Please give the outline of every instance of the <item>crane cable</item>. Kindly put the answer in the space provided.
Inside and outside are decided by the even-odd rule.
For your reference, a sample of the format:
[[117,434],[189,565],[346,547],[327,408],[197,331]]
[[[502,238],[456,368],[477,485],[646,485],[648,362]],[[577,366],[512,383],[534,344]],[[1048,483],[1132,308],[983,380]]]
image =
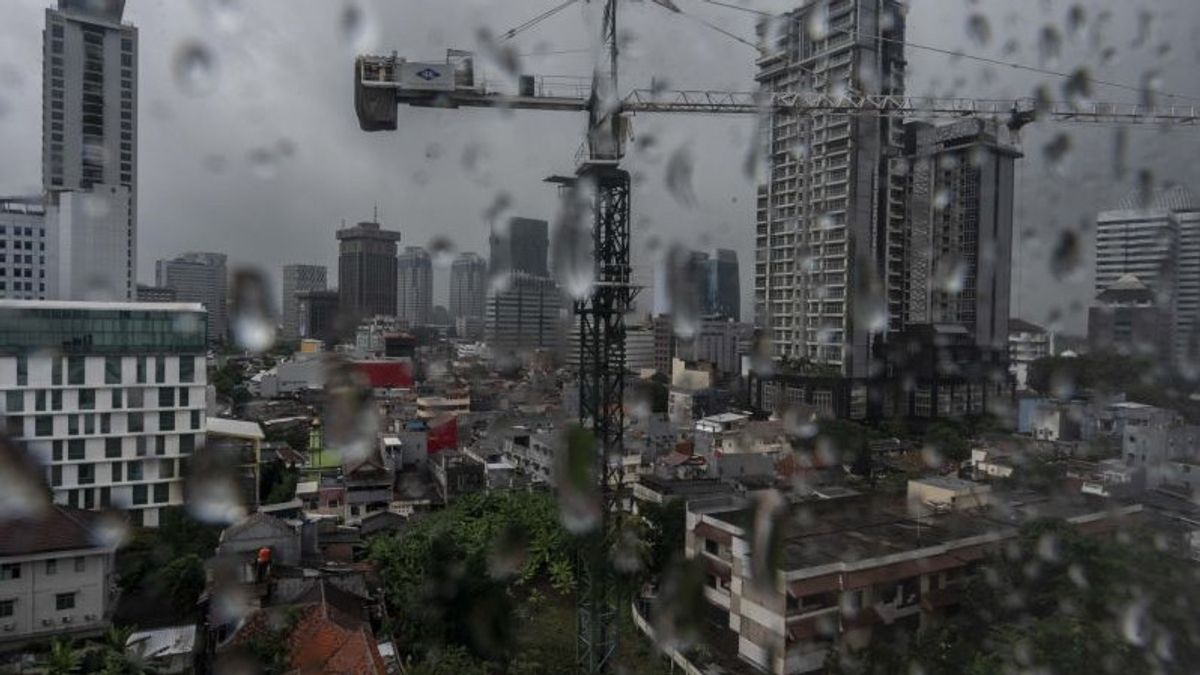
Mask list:
[[566,0],[560,4],[504,32],[500,37],[500,40],[505,41],[511,39],[520,33],[533,27],[580,0]]
[[[870,36],[882,41],[902,45],[912,48],[1019,70],[1066,79],[1077,77],[1077,75],[1029,65],[971,54],[965,52],[881,36]],[[1140,87],[1112,81],[1102,80],[1085,75],[1083,79],[1094,84],[1132,91],[1142,94],[1149,92],[1169,98],[1200,101],[1200,97],[1191,96],[1169,92],[1150,90],[1145,87]],[[767,18],[773,18],[777,15],[764,11],[732,4],[718,0],[700,0],[700,2],[748,13]],[[858,32],[840,28],[831,29],[856,36],[861,36]]]
[[658,6],[669,12],[683,16],[699,23],[729,38],[758,50],[758,45],[712,23],[704,19],[684,12],[671,0],[653,0],[653,4]]

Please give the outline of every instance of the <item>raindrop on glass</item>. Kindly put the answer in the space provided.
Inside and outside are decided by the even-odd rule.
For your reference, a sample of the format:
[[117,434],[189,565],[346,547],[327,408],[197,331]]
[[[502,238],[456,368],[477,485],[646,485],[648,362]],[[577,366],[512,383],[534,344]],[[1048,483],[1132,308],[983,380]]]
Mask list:
[[207,46],[199,42],[189,41],[180,46],[175,53],[173,64],[174,79],[178,87],[187,94],[194,96],[203,96],[212,92],[216,85],[217,76],[216,72],[217,68],[215,57]]
[[251,353],[258,354],[266,351],[273,346],[276,336],[274,313],[271,309],[271,296],[265,276],[257,269],[239,269],[233,274],[231,317],[231,327],[235,344],[240,348]]

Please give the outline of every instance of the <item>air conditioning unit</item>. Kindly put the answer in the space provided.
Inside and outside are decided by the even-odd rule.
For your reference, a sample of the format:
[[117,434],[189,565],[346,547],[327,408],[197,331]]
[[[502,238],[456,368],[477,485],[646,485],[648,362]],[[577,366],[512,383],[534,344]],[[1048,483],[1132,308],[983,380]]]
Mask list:
[[42,623],[43,626],[52,626],[54,623],[53,619],[43,619],[41,623]]
[[69,624],[73,621],[73,617],[69,616],[66,616],[62,618],[62,622],[65,624]]

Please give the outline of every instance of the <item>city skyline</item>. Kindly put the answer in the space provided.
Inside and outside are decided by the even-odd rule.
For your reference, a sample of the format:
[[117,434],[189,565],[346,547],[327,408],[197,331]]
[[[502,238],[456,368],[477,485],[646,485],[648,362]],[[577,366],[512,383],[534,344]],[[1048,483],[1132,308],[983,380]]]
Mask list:
[[[156,30],[140,48],[172,56],[144,66],[140,76],[140,219],[155,226],[140,228],[139,282],[150,282],[153,260],[184,250],[215,249],[214,241],[230,241],[231,267],[260,263],[277,283],[281,264],[301,258],[332,267],[334,251],[323,243],[333,221],[364,219],[372,202],[406,234],[406,244],[421,245],[445,231],[459,250],[483,250],[487,236],[483,213],[505,193],[511,198],[509,212],[550,218],[556,197],[540,180],[549,172],[566,168],[583,121],[525,112],[507,116],[478,113],[461,118],[432,111],[406,111],[406,124],[429,131],[386,138],[363,135],[354,128],[347,75],[331,63],[303,69],[259,20],[274,10],[264,5],[242,6],[233,16],[191,5],[178,12],[165,12],[162,6],[132,2],[125,19]],[[646,265],[646,238],[733,248],[743,260],[750,260],[753,186],[741,170],[754,122],[676,120],[665,117],[639,120],[638,132],[657,138],[656,150],[631,153],[630,164],[643,177],[634,194],[651,227],[636,228],[635,265]],[[1046,126],[1026,132],[1023,145],[1029,159],[1018,177],[1018,231],[1033,232],[1014,253],[1013,314],[1044,323],[1052,309],[1076,317],[1066,326],[1079,333],[1091,286],[1085,277],[1050,298],[1029,291],[1050,282],[1048,252],[1059,231],[1095,219],[1112,180],[1112,131]],[[1085,66],[1108,79],[1137,83],[1150,64],[1158,68],[1163,88],[1194,95],[1177,59],[1158,57],[1155,44],[1176,41],[1195,21],[1197,10],[1182,2],[1160,7],[1150,45],[1132,48],[1137,24],[1126,8],[1103,2],[1086,4],[1093,13],[1107,7],[1114,14],[1105,37],[1124,57],[1105,64],[1088,34],[1063,41],[1059,69]],[[668,36],[684,37],[721,56],[721,68],[701,73],[690,65],[694,53],[668,54],[652,40],[636,40],[624,64],[632,87],[652,76],[669,77],[673,85],[748,90],[753,70],[754,51],[690,22],[675,23],[653,6],[630,9]],[[0,95],[5,113],[0,139],[20,160],[0,170],[0,194],[36,192],[38,147],[16,130],[41,118],[37,97],[20,97],[37,83],[18,74],[41,70],[40,36],[12,33],[0,44],[0,66],[18,82]],[[467,30],[430,36],[410,34],[393,8],[366,4],[362,24],[343,35],[333,8],[302,9],[294,31],[347,55],[411,45],[415,52],[434,53],[451,44],[473,48],[476,37]],[[1017,27],[997,2],[976,5],[990,20],[992,36],[984,45],[955,30],[952,38],[936,30],[937,25],[964,25],[969,8],[950,5],[939,22],[930,3],[914,3],[908,17],[910,40],[1000,57],[1009,36],[1020,46],[1009,58],[1036,65],[1038,23],[1061,23],[1065,8],[1029,4],[1039,21]],[[1126,185],[1145,166],[1161,179],[1196,184],[1195,168],[1181,166],[1193,141],[1184,135],[1129,131]],[[968,61],[958,61],[951,70],[961,94],[1028,96],[1042,82],[1058,95],[1061,80],[994,70],[988,77]],[[268,124],[277,94],[253,93],[266,73],[300,76],[310,112]],[[909,91],[946,93],[946,56],[909,49]],[[665,158],[701,137],[706,143],[691,143],[693,208],[682,206],[664,185]],[[561,49],[585,40],[586,25],[569,12],[529,41]],[[738,35],[753,36],[754,15],[698,7],[697,12]],[[285,195],[329,191],[317,204],[287,199],[268,213],[250,196],[264,185]],[[39,25],[45,2],[15,4],[5,31],[29,21]],[[338,174],[326,160],[331,154],[355,155],[354,180],[330,181]],[[525,72],[552,72],[574,56],[526,57]],[[228,138],[215,141],[203,132],[202,119],[229,119],[236,119]],[[1065,132],[1073,149],[1060,167],[1044,148]],[[486,23],[476,8],[450,9],[463,27]],[[446,304],[446,268],[435,269],[435,304]],[[1098,87],[1095,98],[1126,101],[1138,94]],[[1042,180],[1058,172],[1062,188],[1038,189]],[[744,307],[752,287],[748,268],[741,277]],[[245,37],[260,38],[255,50],[236,46]],[[752,7],[775,11],[788,3],[752,3]],[[485,21],[503,25],[508,8]],[[416,170],[403,159],[414,156],[426,159]],[[529,7],[512,8],[513,21],[524,16]],[[178,135],[175,123],[201,130]],[[427,199],[455,191],[462,199]],[[216,190],[223,195],[220,206],[207,197]],[[285,247],[275,242],[277,232],[287,233]],[[281,47],[280,56],[265,56],[269,47]],[[519,143],[536,135],[548,143]]]

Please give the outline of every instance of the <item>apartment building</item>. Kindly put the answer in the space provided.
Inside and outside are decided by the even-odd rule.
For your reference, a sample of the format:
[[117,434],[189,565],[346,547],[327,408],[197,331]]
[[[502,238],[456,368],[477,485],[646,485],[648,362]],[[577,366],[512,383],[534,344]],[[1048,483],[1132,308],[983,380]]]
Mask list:
[[45,299],[55,297],[56,285],[55,249],[47,246],[48,242],[44,203],[42,197],[0,197],[0,298],[27,299]]
[[54,505],[43,510],[25,515],[10,514],[0,521],[0,650],[15,648],[27,643],[57,637],[87,637],[99,635],[107,628],[115,602],[113,595],[115,544],[95,536],[97,514],[77,509]]
[[0,300],[0,406],[8,433],[26,445],[43,466],[56,503],[87,509],[114,507],[127,509],[134,525],[157,526],[161,508],[184,504],[184,467],[190,456],[204,444],[206,395],[206,313],[198,303],[97,303],[91,302]]
[[754,561],[752,525],[757,511],[745,498],[727,497],[689,502],[687,516],[686,555],[702,564],[706,575],[705,600],[728,619],[728,628],[735,634],[740,657],[764,671],[779,675],[822,672],[828,653],[848,638],[862,645],[874,634],[899,626],[917,629],[931,624],[939,614],[958,603],[966,583],[984,557],[1001,552],[1004,542],[1015,536],[1022,523],[1045,517],[1064,519],[1091,534],[1110,530],[1121,520],[1141,511],[1141,505],[1120,506],[1078,495],[1054,499],[1028,494],[1010,497],[992,492],[988,486],[960,479],[934,477],[910,481],[907,496],[860,494],[847,490],[835,498],[815,498],[780,507],[788,510],[777,526],[784,528],[779,569],[765,571]]

